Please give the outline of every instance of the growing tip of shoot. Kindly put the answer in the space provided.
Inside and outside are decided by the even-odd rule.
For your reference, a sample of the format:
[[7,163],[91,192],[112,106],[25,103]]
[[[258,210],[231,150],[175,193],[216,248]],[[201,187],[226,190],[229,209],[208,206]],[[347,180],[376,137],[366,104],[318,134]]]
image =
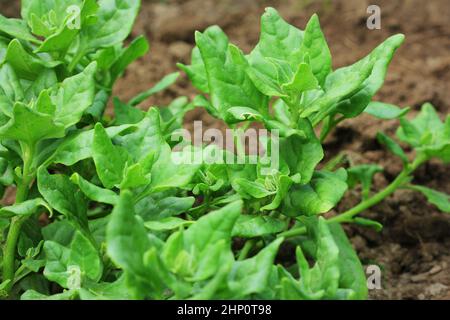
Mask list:
[[263,15],[269,16],[274,15],[278,15],[278,11],[275,8],[271,7],[266,7],[265,10],[265,14]]
[[401,33],[400,33],[398,34],[397,34],[393,36],[392,37],[401,43],[403,43],[406,37],[405,34]]

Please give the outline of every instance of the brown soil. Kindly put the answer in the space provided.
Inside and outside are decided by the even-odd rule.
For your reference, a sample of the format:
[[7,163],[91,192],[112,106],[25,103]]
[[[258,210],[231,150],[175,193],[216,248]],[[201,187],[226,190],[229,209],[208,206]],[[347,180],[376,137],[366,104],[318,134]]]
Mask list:
[[[415,114],[424,102],[432,102],[443,116],[450,112],[450,7],[447,0],[424,1],[420,0],[394,1],[340,0],[286,0],[282,1],[256,0],[165,0],[143,0],[142,9],[133,35],[146,34],[151,42],[151,53],[131,66],[116,88],[115,94],[124,99],[130,98],[141,91],[147,89],[168,73],[176,70],[175,62],[189,62],[190,51],[193,46],[194,31],[203,29],[212,24],[219,24],[230,37],[231,41],[247,52],[257,43],[259,32],[259,18],[266,6],[276,7],[286,19],[302,28],[313,13],[318,13],[333,56],[335,68],[352,63],[365,55],[388,36],[397,33],[404,33],[407,40],[392,62],[387,81],[376,99],[404,106],[411,106]],[[405,190],[400,190],[392,197],[363,215],[384,223],[382,233],[351,226],[348,231],[359,255],[365,264],[379,264],[383,271],[383,289],[371,291],[370,296],[374,299],[450,299],[450,217],[428,204],[422,196]],[[342,123],[326,144],[330,154],[347,149],[350,157],[357,163],[377,163],[385,167],[385,172],[376,176],[374,189],[380,189],[395,177],[401,169],[401,163],[378,145],[375,138],[377,131],[393,134],[398,124],[394,121],[379,121],[367,115]],[[432,162],[419,169],[415,176],[416,182],[450,194],[450,169],[438,162]],[[171,89],[150,99],[145,105],[163,105],[179,95],[194,96],[195,91],[184,77]],[[378,4],[381,8],[383,29],[370,31],[366,28],[367,10],[368,4]],[[210,126],[221,126],[201,110],[195,110],[188,114],[187,123],[201,118]],[[356,203],[358,195],[351,193],[340,206],[341,211]],[[17,14],[17,5],[2,4],[2,13]]]

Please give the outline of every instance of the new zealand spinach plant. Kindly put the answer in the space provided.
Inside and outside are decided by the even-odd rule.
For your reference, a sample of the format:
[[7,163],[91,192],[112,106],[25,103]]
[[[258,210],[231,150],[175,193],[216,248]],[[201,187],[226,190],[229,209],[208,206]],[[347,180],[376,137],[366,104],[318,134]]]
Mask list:
[[[68,0],[48,1],[22,0],[22,20],[0,17],[0,162],[2,191],[16,189],[16,203],[0,208],[1,271],[0,292],[3,298],[42,299],[363,299],[368,296],[364,270],[340,224],[355,223],[380,229],[379,223],[357,216],[401,188],[410,188],[421,192],[442,211],[450,212],[448,195],[412,183],[413,171],[433,157],[450,162],[450,117],[443,123],[432,106],[427,103],[415,119],[407,120],[408,110],[371,100],[382,85],[393,54],[403,41],[402,34],[389,38],[366,57],[350,66],[333,71],[331,56],[316,15],[312,17],[304,31],[288,24],[270,7],[263,16],[260,41],[248,56],[231,43],[218,26],[196,34],[191,66],[179,65],[202,94],[191,102],[183,96],[164,108],[151,108],[145,112],[135,107],[148,97],[172,84],[179,73],[169,75],[153,88],[128,102],[114,99],[115,115],[113,119],[104,114],[115,81],[130,63],[146,53],[149,44],[141,37],[122,48],[138,12],[139,0]],[[232,151],[184,144],[181,150],[175,149],[171,137],[183,124],[184,114],[195,106],[205,107],[210,114],[237,130],[255,123],[280,133],[280,166],[267,175],[267,164],[261,156],[255,163],[232,164],[186,161],[211,152],[228,159],[236,156]],[[383,169],[374,165],[343,167],[339,159],[324,164],[323,141],[337,124],[364,112],[383,119],[401,119],[397,139],[415,149],[414,157],[408,157],[397,142],[383,133],[378,134],[378,141],[403,160],[404,169],[389,186],[373,195],[371,188],[373,175]],[[348,189],[362,185],[361,203],[345,212],[326,218],[321,216],[335,208]],[[275,262],[280,250],[292,253],[292,260]]]

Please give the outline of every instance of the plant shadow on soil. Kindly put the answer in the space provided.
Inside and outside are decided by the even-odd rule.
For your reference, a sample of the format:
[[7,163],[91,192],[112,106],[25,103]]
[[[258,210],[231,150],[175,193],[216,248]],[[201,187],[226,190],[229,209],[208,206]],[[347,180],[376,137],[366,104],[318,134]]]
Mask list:
[[[318,13],[333,56],[334,68],[352,63],[364,56],[391,34],[402,32],[406,35],[406,41],[392,62],[385,85],[376,98],[382,101],[412,108],[412,114],[416,113],[424,102],[432,102],[443,117],[450,112],[450,10],[447,0],[424,1],[420,0],[403,1],[319,0],[286,0],[282,1],[256,0],[173,0],[159,1],[143,0],[140,16],[133,32],[133,36],[144,34],[151,40],[151,53],[131,66],[115,89],[115,94],[125,100],[150,87],[165,75],[176,70],[176,62],[189,63],[190,52],[194,44],[194,30],[202,30],[213,24],[219,24],[230,37],[231,41],[248,52],[258,42],[259,28],[259,18],[266,6],[274,6],[291,23],[303,28],[314,11]],[[399,190],[390,198],[362,215],[379,221],[385,226],[381,233],[353,226],[347,227],[347,231],[363,263],[379,265],[383,272],[383,289],[370,291],[370,299],[450,299],[450,216],[440,212],[420,195],[407,190]],[[331,157],[343,149],[355,164],[376,163],[384,166],[385,171],[375,177],[374,190],[381,189],[401,171],[401,162],[385,151],[376,141],[376,132],[381,131],[393,135],[398,125],[397,121],[380,121],[366,115],[342,123],[326,143],[327,157]],[[436,161],[421,167],[415,175],[417,182],[450,194],[450,168]],[[164,93],[156,95],[142,105],[147,107],[154,104],[164,105],[180,95],[194,97],[195,91],[184,76],[176,85]],[[377,4],[381,7],[382,21],[382,30],[369,30],[366,26],[368,4]],[[203,120],[205,127],[223,127],[202,110],[194,110],[188,114],[185,122],[188,129],[195,120]],[[17,16],[19,11],[19,1],[0,1],[0,9],[3,15]],[[358,192],[351,192],[336,210],[342,211],[357,203]]]

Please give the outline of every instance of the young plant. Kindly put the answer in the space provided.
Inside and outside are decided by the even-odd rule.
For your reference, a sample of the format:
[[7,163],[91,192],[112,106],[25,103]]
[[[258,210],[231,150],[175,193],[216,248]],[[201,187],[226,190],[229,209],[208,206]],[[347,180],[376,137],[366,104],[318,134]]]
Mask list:
[[[130,32],[141,2],[135,0],[103,1],[84,0],[50,1],[22,0],[22,19],[9,19],[0,15],[0,88],[1,190],[2,196],[7,188],[14,185],[16,189],[16,204],[1,209],[1,239],[5,241],[0,257],[2,268],[2,282],[0,287],[3,295],[8,295],[15,283],[33,271],[38,271],[41,262],[26,267],[32,256],[37,257],[42,246],[38,237],[31,241],[20,231],[24,228],[31,228],[30,224],[35,225],[37,220],[31,223],[30,217],[40,208],[45,208],[51,213],[52,209],[41,197],[36,188],[35,179],[40,166],[49,164],[50,158],[57,148],[80,134],[85,127],[102,118],[114,83],[128,65],[148,51],[148,44],[144,37],[137,38],[125,49],[122,44]],[[16,259],[17,249],[24,260],[17,266]],[[162,90],[167,83],[162,83],[155,91]],[[40,233],[40,227],[33,232]],[[71,206],[79,205],[75,201]]]
[[[0,76],[10,81],[0,81],[1,128],[1,179],[4,189],[17,186],[16,203],[0,208],[0,228],[2,276],[0,291],[4,297],[28,299],[363,299],[367,297],[366,279],[362,266],[341,226],[350,222],[379,227],[378,223],[356,216],[381,201],[401,186],[421,191],[438,207],[448,212],[449,196],[410,184],[413,170],[433,156],[449,162],[450,120],[443,124],[430,105],[426,105],[415,120],[406,120],[404,111],[389,105],[370,102],[381,85],[393,54],[404,38],[400,35],[389,38],[365,58],[351,66],[332,71],[330,53],[315,15],[303,31],[289,25],[270,7],[263,16],[260,42],[249,55],[244,55],[217,26],[197,34],[191,66],[179,65],[203,94],[190,102],[183,96],[165,108],[151,108],[146,112],[134,108],[149,96],[173,83],[179,74],[169,75],[153,88],[126,103],[114,98],[116,117],[108,122],[103,116],[104,106],[97,108],[96,96],[104,89],[108,96],[114,81],[128,64],[147,50],[120,48],[137,13],[139,1],[85,1],[46,2],[42,7],[35,1],[23,1],[22,14],[26,21],[2,19],[0,30],[5,51],[16,40],[35,61],[41,61],[55,76],[55,82],[39,81],[42,71],[32,77],[21,68],[35,64],[27,60],[12,64],[2,57]],[[392,139],[380,133],[379,140],[405,161],[405,168],[398,178],[384,190],[371,196],[371,180],[379,167],[336,168],[334,164],[318,170],[325,154],[321,142],[339,122],[365,111],[380,117],[401,117],[398,138],[416,148],[416,158],[412,162]],[[195,146],[183,141],[181,151],[174,148],[173,134],[182,126],[184,114],[195,106],[202,106],[235,129],[257,123],[280,132],[280,167],[267,175],[266,159],[257,156],[257,163],[229,164],[225,161],[240,156],[247,160],[251,157],[212,146]],[[363,187],[363,199],[360,205],[328,219],[321,217],[339,203],[349,187],[360,182]],[[292,243],[296,249],[290,261],[280,264],[274,262],[279,250],[291,250],[282,243]],[[60,16],[73,4],[80,7],[80,31],[71,30],[74,15]],[[214,163],[191,161],[212,154],[222,160]],[[62,49],[41,52],[42,47]],[[314,131],[319,126],[322,130],[319,138]],[[93,108],[102,112],[89,113]]]

